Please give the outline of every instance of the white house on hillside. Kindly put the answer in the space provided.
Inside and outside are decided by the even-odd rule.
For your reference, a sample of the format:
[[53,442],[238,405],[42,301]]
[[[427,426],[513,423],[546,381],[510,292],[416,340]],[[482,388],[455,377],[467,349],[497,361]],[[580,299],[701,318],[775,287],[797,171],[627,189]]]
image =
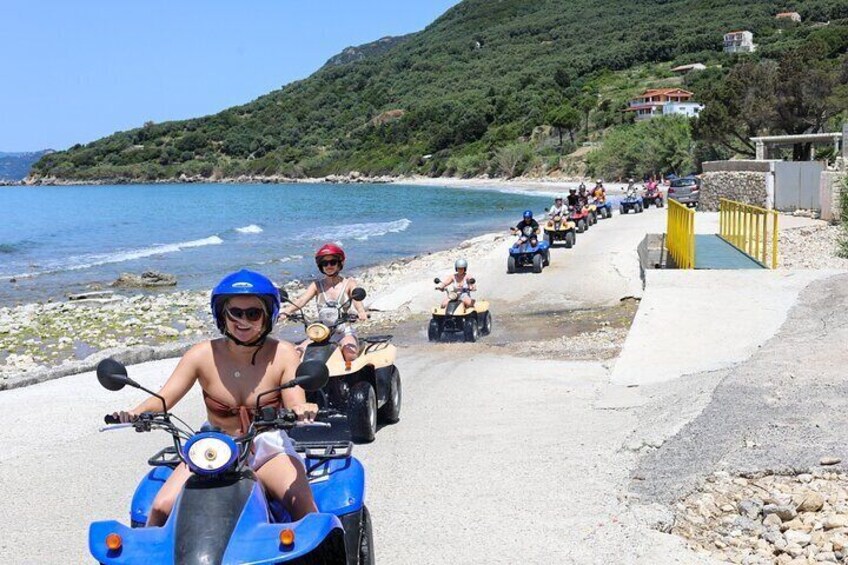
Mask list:
[[689,100],[693,97],[693,93],[679,88],[663,88],[661,89],[649,89],[645,91],[638,97],[630,101],[627,111],[634,112],[636,121],[641,121],[664,115],[676,115],[697,116],[703,106]]
[[662,106],[662,115],[683,115],[689,117],[697,117],[704,106],[695,102],[669,102]]
[[756,51],[756,47],[753,41],[753,32],[743,30],[730,32],[724,35],[724,52],[729,53],[748,53]]

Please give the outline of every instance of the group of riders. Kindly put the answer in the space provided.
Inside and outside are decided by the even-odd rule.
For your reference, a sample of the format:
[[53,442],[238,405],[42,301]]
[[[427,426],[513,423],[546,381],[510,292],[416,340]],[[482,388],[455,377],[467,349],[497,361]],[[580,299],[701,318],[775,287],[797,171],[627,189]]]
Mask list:
[[[585,184],[581,182],[578,188],[571,188],[566,200],[560,194],[555,197],[553,206],[548,209],[547,217],[552,220],[563,219],[578,210],[592,203],[601,205],[606,203],[606,191],[602,179],[598,179],[590,194]],[[540,231],[539,223],[534,219],[532,209],[523,211],[523,219],[514,227],[510,229],[513,234],[518,234],[519,238],[514,245],[519,246],[528,242],[533,246],[537,244]]]
[[[346,256],[340,245],[328,243],[317,250],[314,257],[320,276],[313,281],[300,296],[283,306],[279,290],[269,278],[259,273],[244,269],[227,275],[211,291],[210,310],[222,337],[200,342],[186,352],[159,392],[170,412],[197,382],[200,386],[209,424],[232,436],[244,434],[255,416],[256,394],[293,380],[306,343],[298,345],[271,337],[275,322],[290,316],[314,299],[320,318],[322,309],[343,310],[346,316],[353,309],[359,321],[369,318],[363,304],[352,297],[358,281],[342,275]],[[302,461],[284,430],[262,432],[256,437],[248,462],[269,497],[282,503],[295,521],[317,510]],[[165,523],[191,471],[181,462],[158,492],[148,516],[147,526],[160,526]],[[286,388],[260,405],[290,409],[303,421],[310,422],[317,416],[318,406],[307,401],[302,388]],[[452,289],[467,308],[475,305],[471,293],[476,290],[475,280],[468,272],[466,259],[457,259],[453,273],[442,279],[436,289]],[[575,207],[585,205],[592,199],[604,203],[607,194],[599,179],[590,196],[584,185],[570,190],[567,201],[558,195],[549,215],[566,214]],[[353,361],[359,354],[358,338],[351,322],[337,326],[331,339],[338,344],[346,361]],[[160,399],[150,397],[131,409],[113,413],[122,422],[133,422],[141,413],[159,411]],[[525,226],[531,227],[535,236],[540,226],[529,209],[514,230],[521,232]]]

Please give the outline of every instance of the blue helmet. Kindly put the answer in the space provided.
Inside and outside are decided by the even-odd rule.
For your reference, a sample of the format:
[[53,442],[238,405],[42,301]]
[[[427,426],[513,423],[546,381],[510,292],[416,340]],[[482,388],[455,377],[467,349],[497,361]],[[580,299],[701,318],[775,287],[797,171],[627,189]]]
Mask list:
[[525,210],[523,213],[523,218],[526,219],[532,219],[533,217],[533,212],[530,210]]
[[257,342],[260,343],[271,331],[279,313],[280,305],[279,291],[270,279],[257,272],[244,269],[225,276],[212,291],[210,302],[212,313],[219,330],[226,335],[226,325],[222,310],[227,298],[235,296],[257,296],[266,304],[267,315],[265,330]]

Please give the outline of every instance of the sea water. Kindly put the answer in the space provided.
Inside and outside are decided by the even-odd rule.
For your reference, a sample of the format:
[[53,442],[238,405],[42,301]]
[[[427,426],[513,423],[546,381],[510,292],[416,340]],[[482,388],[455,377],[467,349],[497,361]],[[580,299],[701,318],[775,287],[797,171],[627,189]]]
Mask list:
[[526,194],[424,186],[297,184],[161,184],[147,185],[32,187],[0,187],[0,306],[56,298],[112,282],[123,272],[137,273],[154,270],[176,275],[181,289],[207,289],[225,274],[240,268],[256,269],[281,282],[315,273],[313,254],[323,242],[342,243],[349,257],[345,268],[354,269],[393,259],[447,248],[480,233],[503,231],[520,220],[522,211],[529,208],[541,215],[551,198]]

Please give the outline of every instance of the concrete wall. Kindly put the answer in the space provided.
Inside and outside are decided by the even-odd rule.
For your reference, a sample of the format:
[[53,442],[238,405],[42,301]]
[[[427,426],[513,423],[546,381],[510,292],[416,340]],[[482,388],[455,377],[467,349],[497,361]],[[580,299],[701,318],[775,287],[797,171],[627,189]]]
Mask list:
[[721,198],[725,198],[757,206],[769,208],[772,204],[773,192],[769,194],[769,181],[772,176],[769,172],[736,171],[718,171],[714,172],[705,172],[702,177],[702,185],[699,206],[699,210],[714,211],[719,210],[719,202]]

